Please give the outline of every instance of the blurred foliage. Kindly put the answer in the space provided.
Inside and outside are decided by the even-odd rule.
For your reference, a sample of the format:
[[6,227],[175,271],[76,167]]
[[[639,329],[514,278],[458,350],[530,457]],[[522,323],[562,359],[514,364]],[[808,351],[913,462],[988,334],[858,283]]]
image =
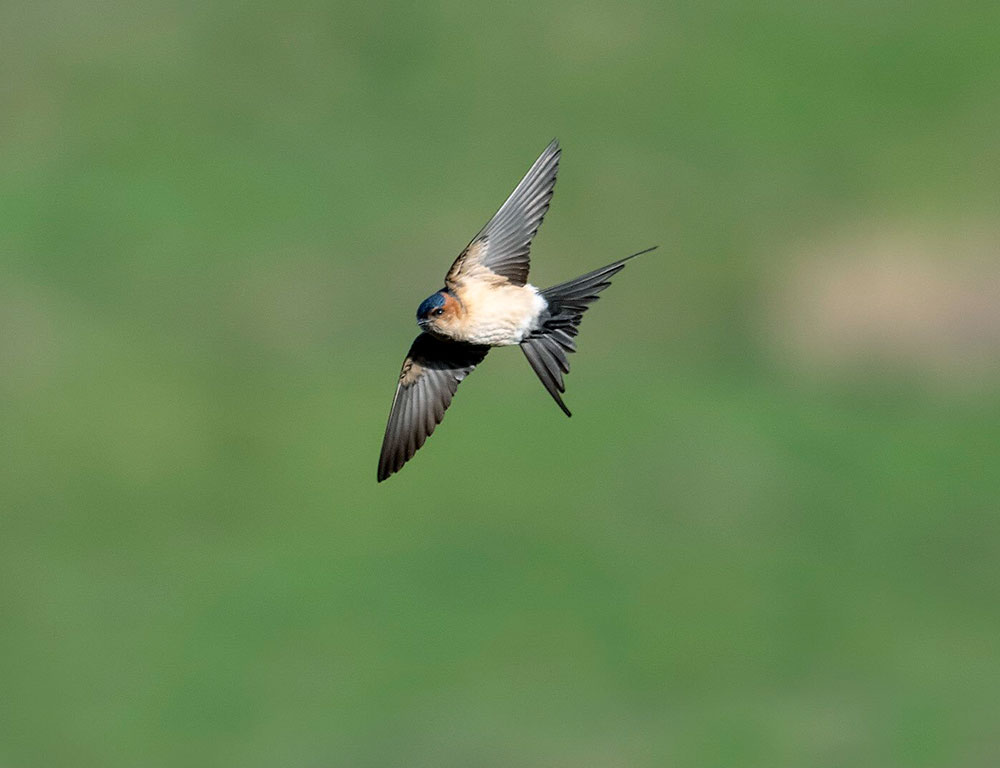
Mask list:
[[[774,339],[775,310],[800,254],[839,232],[889,225],[927,233],[997,230],[1000,192],[1000,7],[979,3],[445,3],[57,2],[0,7],[0,509],[0,766],[834,766],[989,766],[999,761],[1000,403],[995,369],[941,378],[917,365],[865,356],[816,369]],[[630,266],[587,317],[566,396],[575,418],[563,418],[515,350],[496,351],[462,388],[442,428],[400,475],[376,487],[375,462],[400,360],[416,331],[412,312],[553,135],[565,148],[554,204],[534,246],[533,282],[547,286],[657,242],[661,249]]]

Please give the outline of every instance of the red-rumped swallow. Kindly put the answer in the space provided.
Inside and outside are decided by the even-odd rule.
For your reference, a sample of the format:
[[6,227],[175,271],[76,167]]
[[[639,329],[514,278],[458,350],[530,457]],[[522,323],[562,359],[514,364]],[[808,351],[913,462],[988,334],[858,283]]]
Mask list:
[[568,353],[577,351],[574,340],[584,312],[630,259],[654,249],[650,248],[543,291],[527,283],[530,245],[551,202],[561,152],[557,140],[552,140],[499,210],[456,259],[446,276],[445,287],[420,303],[416,320],[422,332],[413,343],[402,366],[381,449],[378,470],[379,483],[397,471],[415,454],[441,421],[461,381],[483,360],[491,347],[519,345],[542,384],[567,416],[572,415],[560,396],[565,390],[562,374],[569,373]]

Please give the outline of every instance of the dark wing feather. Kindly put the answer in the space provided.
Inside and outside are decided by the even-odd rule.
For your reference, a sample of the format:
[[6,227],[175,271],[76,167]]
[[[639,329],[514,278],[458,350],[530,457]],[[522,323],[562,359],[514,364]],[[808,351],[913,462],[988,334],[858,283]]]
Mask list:
[[400,469],[419,449],[441,421],[461,381],[485,358],[490,347],[441,340],[424,332],[415,339],[403,364],[384,437],[378,468],[378,482],[382,481]]
[[498,280],[520,286],[527,282],[529,267],[529,254],[531,242],[541,224],[552,197],[561,151],[555,138],[542,153],[503,205],[454,262],[446,278],[446,285],[451,290],[459,289],[465,280]]

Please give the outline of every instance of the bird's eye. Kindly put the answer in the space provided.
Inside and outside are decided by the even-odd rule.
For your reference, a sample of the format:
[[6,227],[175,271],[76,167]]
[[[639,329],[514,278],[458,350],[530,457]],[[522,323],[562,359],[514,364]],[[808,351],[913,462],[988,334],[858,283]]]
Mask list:
[[443,308],[438,308],[434,310],[433,314],[436,316],[441,316],[444,312]]

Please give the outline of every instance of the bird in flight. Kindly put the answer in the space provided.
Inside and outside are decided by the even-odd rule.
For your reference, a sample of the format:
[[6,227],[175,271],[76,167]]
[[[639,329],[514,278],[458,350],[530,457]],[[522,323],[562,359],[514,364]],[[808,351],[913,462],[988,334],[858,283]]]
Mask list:
[[461,381],[483,360],[491,347],[519,345],[542,384],[567,416],[572,415],[560,396],[565,391],[563,375],[569,372],[568,353],[577,351],[574,340],[584,312],[630,259],[655,249],[650,248],[543,291],[527,283],[530,244],[542,222],[553,193],[561,151],[557,140],[552,140],[498,211],[455,260],[446,276],[443,288],[423,301],[417,309],[417,323],[422,331],[413,343],[402,366],[381,449],[378,470],[379,483],[398,471],[415,454],[441,421]]

